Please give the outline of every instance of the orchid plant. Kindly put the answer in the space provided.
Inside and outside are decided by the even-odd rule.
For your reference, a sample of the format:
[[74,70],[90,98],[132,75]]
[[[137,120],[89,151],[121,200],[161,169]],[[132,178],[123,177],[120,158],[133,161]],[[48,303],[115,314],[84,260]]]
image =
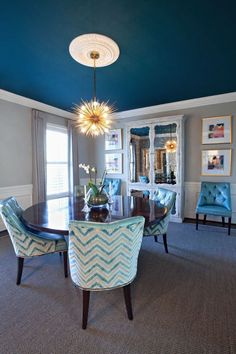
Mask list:
[[[104,186],[105,177],[107,173],[106,170],[104,170],[101,181],[97,187],[97,168],[92,166],[83,164],[79,164],[79,168],[83,168],[87,175],[88,173],[89,175],[89,180],[88,187],[92,189],[94,195],[98,195],[102,193]],[[94,172],[94,182],[92,179],[92,175]]]

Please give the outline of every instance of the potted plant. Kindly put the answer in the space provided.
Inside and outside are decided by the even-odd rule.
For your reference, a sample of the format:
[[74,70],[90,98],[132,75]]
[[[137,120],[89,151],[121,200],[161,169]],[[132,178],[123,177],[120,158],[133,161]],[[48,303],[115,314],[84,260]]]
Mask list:
[[[87,174],[89,174],[89,179],[90,179],[88,184],[89,190],[87,194],[86,198],[88,202],[88,205],[96,207],[100,207],[104,205],[108,202],[108,196],[105,190],[104,189],[104,183],[106,174],[106,170],[104,170],[102,178],[100,183],[98,185],[97,182],[97,171],[96,167],[91,167],[90,165],[80,164],[79,167],[84,169]],[[94,180],[92,180],[92,173],[94,173]]]

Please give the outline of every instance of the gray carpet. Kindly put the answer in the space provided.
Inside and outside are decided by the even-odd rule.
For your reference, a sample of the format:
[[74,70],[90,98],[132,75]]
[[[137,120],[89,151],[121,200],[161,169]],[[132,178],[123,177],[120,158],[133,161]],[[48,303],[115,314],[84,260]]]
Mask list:
[[228,237],[224,228],[200,225],[200,231],[196,232],[193,224],[169,224],[169,254],[164,254],[163,243],[155,243],[152,238],[144,238],[139,260],[138,275],[132,286],[134,321],[129,321],[126,316],[122,289],[101,293],[92,293],[87,331],[81,330],[81,292],[73,287],[70,279],[64,279],[62,259],[57,255],[38,257],[26,261],[21,286],[15,286],[16,261],[9,237],[0,237],[0,354],[81,354],[85,353],[106,354],[149,354],[153,353],[168,354],[231,354],[236,353],[236,230],[232,230],[232,236]]

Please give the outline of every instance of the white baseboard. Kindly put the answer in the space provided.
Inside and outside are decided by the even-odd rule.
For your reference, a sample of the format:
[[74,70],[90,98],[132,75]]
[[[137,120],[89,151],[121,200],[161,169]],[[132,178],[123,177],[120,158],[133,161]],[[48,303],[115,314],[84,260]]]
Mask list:
[[[191,218],[195,219],[196,216],[195,211],[199,194],[201,186],[201,182],[185,182],[185,194],[184,213],[184,217],[187,218]],[[231,184],[231,190],[232,212],[232,223],[236,223],[236,184]],[[207,219],[209,220],[216,221],[220,221],[221,223],[221,217],[208,216]]]
[[[14,186],[4,187],[0,188],[0,200],[5,199],[9,197],[14,196],[23,209],[25,209],[32,205],[32,186],[31,184],[29,185],[24,185]],[[2,231],[6,229],[4,223],[3,224],[1,217],[0,220],[0,231]]]

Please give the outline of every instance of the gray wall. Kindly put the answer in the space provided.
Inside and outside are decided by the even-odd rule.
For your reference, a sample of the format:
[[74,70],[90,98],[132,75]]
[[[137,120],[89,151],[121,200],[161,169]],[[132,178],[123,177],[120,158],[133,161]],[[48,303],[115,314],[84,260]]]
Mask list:
[[[31,109],[23,106],[2,100],[0,100],[0,188],[3,187],[23,185],[32,184],[32,145],[31,122]],[[94,153],[94,140],[79,134],[79,159],[81,163],[83,163],[95,165],[96,157]],[[45,116],[49,122],[53,123],[66,124],[66,120],[60,117],[45,113]],[[80,172],[80,177],[87,177],[81,169]]]
[[[126,133],[125,126],[125,122],[130,121],[134,121],[158,117],[172,116],[175,115],[185,115],[185,182],[198,182],[202,180],[225,181],[236,183],[236,169],[234,148],[236,144],[236,126],[235,122],[236,110],[236,102],[233,103],[229,103],[206,106],[190,109],[179,110],[152,115],[148,115],[137,118],[138,117],[131,118],[127,120],[119,120],[112,126],[115,127],[124,128],[124,143]],[[232,175],[229,177],[211,177],[201,176],[201,151],[209,149],[227,149],[232,148]],[[232,134],[233,140],[232,144],[218,144],[202,145],[202,117],[223,116],[225,115],[232,115]],[[100,138],[95,143],[96,149],[95,153],[97,164],[102,171],[104,167],[104,138]]]
[[[231,103],[208,106],[191,109],[181,110],[156,114],[155,115],[143,116],[139,119],[153,118],[180,114],[184,114],[186,118],[185,125],[185,181],[192,182],[198,182],[203,179],[206,180],[223,180],[236,183],[236,170],[234,149],[236,141],[236,126],[235,122],[236,110],[236,103]],[[0,187],[4,187],[16,185],[32,184],[32,153],[31,130],[31,109],[23,106],[0,100]],[[220,145],[220,148],[232,148],[232,176],[228,177],[201,177],[201,150],[208,149],[219,148],[219,145],[201,145],[201,118],[222,115],[228,115],[232,114],[233,118],[232,122],[233,128],[233,144]],[[104,169],[104,137],[99,137],[94,139],[79,135],[79,162],[97,166],[98,170],[98,177],[100,177]],[[125,126],[125,121],[121,120],[116,122],[113,126],[124,128]],[[124,142],[123,147],[125,152],[126,147],[125,143],[126,137],[125,129],[123,131],[123,138]],[[83,170],[80,170],[80,178],[88,177]],[[136,116],[135,118],[130,120],[137,120]]]
[[31,109],[15,104],[0,100],[0,187],[31,184],[32,182],[32,153],[31,130]]

